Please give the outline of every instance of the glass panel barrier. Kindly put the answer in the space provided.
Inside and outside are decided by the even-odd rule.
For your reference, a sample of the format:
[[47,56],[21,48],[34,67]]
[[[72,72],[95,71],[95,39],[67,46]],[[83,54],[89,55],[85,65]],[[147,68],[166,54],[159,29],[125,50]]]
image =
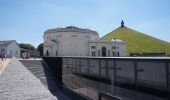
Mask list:
[[[63,57],[62,61],[62,77],[63,87],[65,87],[78,94],[86,98],[96,100],[105,100],[103,99],[110,100],[168,100],[169,98],[168,91],[170,91],[170,61],[167,62],[159,60],[152,60],[140,59],[136,60],[132,59],[125,59],[103,58],[91,58],[67,57]],[[115,99],[112,98],[117,98]]]

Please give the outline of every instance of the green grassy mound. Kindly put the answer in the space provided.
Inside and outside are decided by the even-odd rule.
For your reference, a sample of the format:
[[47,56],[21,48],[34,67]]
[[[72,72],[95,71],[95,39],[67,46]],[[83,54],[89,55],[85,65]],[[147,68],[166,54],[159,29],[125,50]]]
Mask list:
[[140,32],[134,30],[126,27],[120,27],[110,33],[101,38],[101,40],[112,40],[113,38],[120,39],[126,42],[127,53],[164,53],[164,52],[169,55],[170,55],[170,43],[167,42],[153,37]]

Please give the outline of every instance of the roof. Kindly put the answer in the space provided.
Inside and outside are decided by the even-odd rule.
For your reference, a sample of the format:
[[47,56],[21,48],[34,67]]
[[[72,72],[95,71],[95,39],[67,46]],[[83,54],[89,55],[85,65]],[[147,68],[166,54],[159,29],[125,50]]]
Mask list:
[[[127,60],[162,60],[163,61],[168,60],[169,62],[170,58],[170,57],[97,57],[83,56],[80,57],[76,56],[59,56],[57,57],[56,58],[60,58],[58,57],[63,58],[88,58],[99,59],[97,58],[104,59],[113,59],[116,60],[114,59]],[[55,57],[47,57],[48,58],[55,58]],[[46,57],[45,57],[45,58],[46,58]]]
[[44,32],[45,33],[49,33],[62,32],[73,32],[86,33],[90,33],[97,34],[98,35],[97,31],[92,31],[94,30],[80,28],[73,26],[68,26],[64,28],[59,28],[49,29]]
[[118,41],[114,40],[116,41],[104,40],[94,40],[96,41],[92,40],[88,42],[91,43],[112,43],[110,44],[116,43],[117,45],[117,43],[121,44],[125,44],[125,42],[123,41]]
[[4,41],[0,41],[0,47],[4,46],[8,46],[9,45],[13,42],[17,42],[14,40],[6,40]]

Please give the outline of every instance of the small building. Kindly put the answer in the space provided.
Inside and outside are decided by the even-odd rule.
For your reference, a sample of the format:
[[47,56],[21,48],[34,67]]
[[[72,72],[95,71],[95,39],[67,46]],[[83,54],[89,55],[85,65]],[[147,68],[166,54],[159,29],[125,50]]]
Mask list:
[[30,53],[28,49],[25,49],[21,48],[21,58],[24,59],[28,59],[30,57]]
[[38,51],[34,50],[32,50],[21,48],[21,58],[24,59],[28,59],[32,57],[40,57],[40,53]]
[[99,35],[97,32],[89,29],[84,29],[73,26],[69,26],[64,28],[48,29],[48,30],[44,32],[44,52],[44,56],[86,56],[101,57],[105,57],[126,56],[125,50],[126,52],[125,43],[125,42],[121,40],[115,39],[111,40],[113,41],[108,41],[100,40]]
[[89,49],[89,54],[90,56],[105,57],[122,57],[126,55],[125,52],[125,42],[121,40],[117,39],[113,39],[112,41],[100,40],[93,41],[89,41],[88,44],[90,48]]
[[20,47],[18,43],[14,40],[8,40],[6,41],[0,41],[0,55],[3,56],[1,55],[6,55],[6,57],[15,57],[19,58],[20,56]]

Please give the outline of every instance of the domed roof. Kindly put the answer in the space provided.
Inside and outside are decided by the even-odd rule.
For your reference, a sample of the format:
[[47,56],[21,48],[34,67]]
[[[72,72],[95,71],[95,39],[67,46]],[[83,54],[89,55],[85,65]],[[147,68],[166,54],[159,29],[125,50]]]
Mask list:
[[68,26],[65,28],[70,29],[78,29],[78,27],[72,26]]

